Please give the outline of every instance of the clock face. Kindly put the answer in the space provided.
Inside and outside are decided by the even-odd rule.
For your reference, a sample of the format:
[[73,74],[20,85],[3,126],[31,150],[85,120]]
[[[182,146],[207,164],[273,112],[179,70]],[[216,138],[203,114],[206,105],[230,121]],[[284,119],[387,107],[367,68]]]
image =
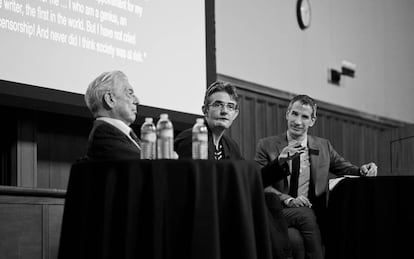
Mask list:
[[303,30],[309,27],[311,22],[311,8],[309,0],[298,0],[297,5],[297,9],[296,9],[298,21],[300,28]]

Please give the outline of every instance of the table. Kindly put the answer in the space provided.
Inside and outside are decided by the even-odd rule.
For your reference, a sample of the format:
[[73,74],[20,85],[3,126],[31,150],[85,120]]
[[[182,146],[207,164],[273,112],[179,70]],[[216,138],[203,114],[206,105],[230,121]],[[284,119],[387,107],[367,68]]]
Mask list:
[[326,246],[326,259],[338,259],[347,258],[351,259],[366,258],[410,258],[414,247],[414,210],[413,206],[414,176],[380,176],[376,177],[346,178],[337,184],[330,194],[329,200],[327,237]]
[[245,161],[170,160],[169,160],[126,160],[122,161],[88,162],[77,163],[72,166],[67,190],[60,243],[59,258],[184,258],[236,258],[240,259],[271,258],[271,247],[261,178],[255,162]]

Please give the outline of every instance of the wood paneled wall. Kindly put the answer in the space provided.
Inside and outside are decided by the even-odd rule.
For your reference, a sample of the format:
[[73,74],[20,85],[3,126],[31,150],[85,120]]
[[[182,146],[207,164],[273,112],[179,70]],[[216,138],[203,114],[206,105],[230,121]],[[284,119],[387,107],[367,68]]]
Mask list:
[[32,189],[26,188],[0,186],[0,258],[17,259],[23,258],[40,259],[57,258],[59,243],[61,224],[63,215],[65,191]]
[[[357,111],[319,101],[315,98],[318,105],[317,120],[314,126],[310,131],[310,134],[322,137],[329,139],[338,152],[353,163],[359,165],[373,161],[379,165],[379,174],[386,175],[388,171],[381,171],[381,166],[382,162],[380,157],[381,139],[383,132],[407,125],[405,123],[367,114]],[[239,143],[242,153],[246,159],[254,159],[256,146],[259,139],[268,136],[276,135],[286,131],[286,123],[285,114],[290,100],[294,95],[259,85],[240,80],[223,75],[218,75],[219,80],[231,83],[237,87],[239,95],[241,96],[240,105],[241,110],[238,118],[234,123],[229,133],[229,135]]]
[[400,128],[385,132],[384,133],[381,138],[383,148],[380,154],[381,160],[384,161],[383,166],[386,171],[391,175],[414,175],[414,123],[405,127]]
[[[93,120],[88,118],[78,118],[70,116],[61,116],[50,114],[44,114],[38,119],[37,130],[37,137],[36,141],[37,145],[37,186],[41,188],[47,188],[66,189],[68,181],[71,165],[78,159],[86,154],[87,140],[89,132],[92,126]],[[50,123],[52,120],[54,123]]]

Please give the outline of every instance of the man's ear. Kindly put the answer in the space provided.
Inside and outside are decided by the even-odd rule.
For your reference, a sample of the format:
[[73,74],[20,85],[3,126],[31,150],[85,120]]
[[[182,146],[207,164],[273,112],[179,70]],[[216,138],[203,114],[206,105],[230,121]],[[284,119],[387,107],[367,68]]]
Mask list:
[[110,109],[114,107],[115,105],[115,101],[111,93],[109,92],[108,92],[104,94],[103,99],[103,103],[104,107],[106,107]]
[[234,112],[233,116],[234,116],[233,120],[235,120],[239,114],[239,110],[237,108]]
[[315,123],[317,118],[316,117],[312,117],[314,118],[311,118],[311,122],[309,126],[310,127],[312,127]]
[[204,115],[206,116],[208,112],[208,109],[206,105],[203,105],[201,108]]

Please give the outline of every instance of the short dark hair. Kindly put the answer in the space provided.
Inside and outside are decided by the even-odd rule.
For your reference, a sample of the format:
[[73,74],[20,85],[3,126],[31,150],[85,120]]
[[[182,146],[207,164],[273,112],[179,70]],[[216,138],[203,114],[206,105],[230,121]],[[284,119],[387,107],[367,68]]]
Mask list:
[[210,85],[207,89],[205,93],[204,103],[204,107],[207,107],[209,104],[209,100],[210,96],[217,92],[225,92],[229,94],[232,99],[236,101],[237,107],[238,105],[239,100],[239,96],[237,93],[236,87],[228,83],[223,82],[219,81],[216,81]]
[[309,105],[312,109],[312,118],[316,118],[317,106],[316,102],[310,97],[307,95],[298,95],[291,99],[287,111],[289,112],[291,109],[293,104],[298,101],[303,105]]

